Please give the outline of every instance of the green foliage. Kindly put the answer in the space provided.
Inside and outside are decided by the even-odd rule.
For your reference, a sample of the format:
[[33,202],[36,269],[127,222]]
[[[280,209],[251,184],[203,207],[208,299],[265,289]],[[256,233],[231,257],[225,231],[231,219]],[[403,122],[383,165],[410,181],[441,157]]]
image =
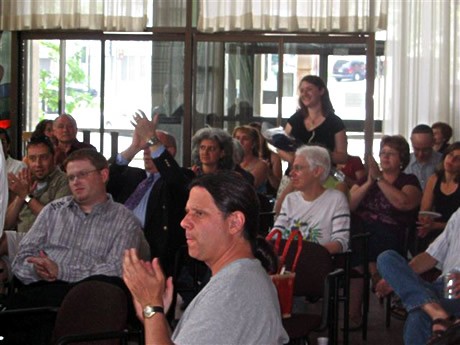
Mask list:
[[[66,59],[66,78],[65,82],[66,86],[65,97],[65,112],[72,113],[75,108],[88,106],[92,101],[94,96],[90,93],[88,88],[83,86],[87,84],[87,77],[85,72],[80,65],[82,52],[80,50]],[[58,113],[59,103],[59,76],[52,74],[50,70],[40,69],[39,94],[42,103],[42,116],[46,113]],[[52,41],[41,41],[40,45],[47,50],[49,56],[53,63],[59,64],[59,43]]]

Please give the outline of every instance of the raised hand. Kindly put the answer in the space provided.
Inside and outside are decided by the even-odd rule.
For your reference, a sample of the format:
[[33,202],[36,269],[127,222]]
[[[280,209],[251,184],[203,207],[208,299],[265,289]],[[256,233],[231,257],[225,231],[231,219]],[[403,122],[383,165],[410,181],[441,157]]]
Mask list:
[[155,114],[152,120],[149,120],[145,114],[142,110],[138,110],[133,117],[134,123],[132,120],[131,122],[135,128],[135,133],[145,146],[148,140],[156,135],[156,131],[159,118],[158,114]]

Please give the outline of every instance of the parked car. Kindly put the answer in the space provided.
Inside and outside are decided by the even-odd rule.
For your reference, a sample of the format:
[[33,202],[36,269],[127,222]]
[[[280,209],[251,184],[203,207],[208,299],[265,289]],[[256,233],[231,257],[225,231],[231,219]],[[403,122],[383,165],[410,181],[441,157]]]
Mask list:
[[337,81],[341,81],[343,79],[350,79],[356,81],[363,80],[366,76],[366,65],[364,62],[355,60],[337,60],[333,67],[333,76]]

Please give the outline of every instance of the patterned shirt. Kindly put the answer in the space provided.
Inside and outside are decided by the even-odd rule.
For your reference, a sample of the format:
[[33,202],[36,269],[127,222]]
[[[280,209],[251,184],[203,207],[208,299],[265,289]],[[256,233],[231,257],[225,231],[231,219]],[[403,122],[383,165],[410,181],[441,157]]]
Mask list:
[[288,194],[283,202],[280,213],[275,222],[274,228],[280,229],[283,233],[283,237],[287,238],[292,230],[299,230],[305,240],[317,243],[323,245],[329,242],[338,241],[342,247],[342,251],[346,251],[349,245],[350,213],[348,202],[345,196],[342,192],[331,189],[326,189],[320,196],[313,201],[305,201],[301,192],[297,191]]
[[23,283],[28,284],[41,280],[34,270],[33,265],[27,262],[27,258],[31,256],[38,256],[41,249],[58,265],[58,280],[69,282],[76,282],[93,275],[122,276],[122,257],[125,249],[132,248],[139,248],[143,235],[139,222],[134,215],[121,204],[114,202],[109,194],[108,200],[95,206],[89,214],[85,214],[70,195],[52,202],[43,208],[29,232],[23,238],[19,246],[19,251],[13,263],[13,272]]

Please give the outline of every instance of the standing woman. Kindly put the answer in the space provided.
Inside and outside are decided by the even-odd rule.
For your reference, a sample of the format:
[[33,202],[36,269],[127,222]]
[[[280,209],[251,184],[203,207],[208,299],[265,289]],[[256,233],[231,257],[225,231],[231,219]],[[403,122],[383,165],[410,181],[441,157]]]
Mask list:
[[421,253],[444,229],[447,222],[451,216],[460,206],[460,190],[459,186],[460,180],[460,142],[455,142],[446,148],[441,165],[437,171],[428,180],[423,194],[420,211],[434,211],[440,213],[442,217],[436,218],[420,215],[417,229],[417,233],[419,240],[417,251]]
[[[319,144],[330,150],[333,164],[347,163],[347,140],[344,123],[335,113],[330,99],[328,90],[323,80],[317,76],[309,75],[302,78],[299,85],[299,108],[295,114],[290,117],[285,127],[285,133],[295,138],[299,143],[306,144],[314,143]],[[293,155],[290,161],[292,164]]]

